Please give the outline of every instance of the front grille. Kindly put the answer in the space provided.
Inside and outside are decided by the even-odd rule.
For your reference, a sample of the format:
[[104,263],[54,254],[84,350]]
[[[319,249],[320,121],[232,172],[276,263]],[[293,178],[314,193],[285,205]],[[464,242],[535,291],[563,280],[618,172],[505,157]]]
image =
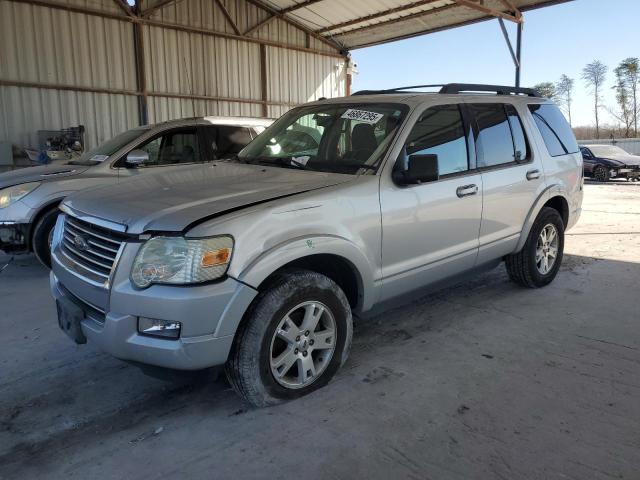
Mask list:
[[60,246],[60,251],[80,274],[104,283],[108,280],[120,248],[126,237],[123,233],[113,231],[67,215],[65,219],[63,236]]

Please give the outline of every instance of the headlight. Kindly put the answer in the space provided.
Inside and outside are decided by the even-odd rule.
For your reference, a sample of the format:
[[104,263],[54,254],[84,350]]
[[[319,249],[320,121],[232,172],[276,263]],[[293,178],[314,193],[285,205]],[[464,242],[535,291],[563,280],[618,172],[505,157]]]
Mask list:
[[31,192],[40,185],[41,182],[31,182],[17,185],[0,190],[0,210],[7,207],[16,201],[22,198]]
[[154,283],[182,285],[200,283],[220,278],[226,273],[230,261],[233,248],[233,239],[229,236],[220,236],[202,239],[186,239],[182,237],[165,237],[159,236],[148,240],[140,249],[134,262],[131,274],[131,280],[138,288],[144,288]]

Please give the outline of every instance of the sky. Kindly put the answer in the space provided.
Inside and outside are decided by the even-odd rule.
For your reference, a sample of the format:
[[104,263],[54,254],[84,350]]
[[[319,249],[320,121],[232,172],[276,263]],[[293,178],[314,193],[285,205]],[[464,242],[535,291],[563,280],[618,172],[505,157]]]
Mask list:
[[[615,94],[613,90],[614,68],[626,57],[640,57],[640,0],[576,0],[568,3],[526,12],[523,37],[521,85],[526,87],[547,81],[556,82],[563,73],[575,80],[573,113],[573,126],[594,125],[593,97],[580,77],[583,67],[595,59],[602,61],[609,69],[603,95],[605,107],[615,109]],[[514,66],[497,19],[420,37],[352,51],[352,56],[357,66],[358,74],[353,77],[353,90],[391,88],[405,85],[451,83],[514,84]],[[602,123],[616,123],[606,108],[601,111]],[[516,30],[514,25],[506,22],[515,48]]]

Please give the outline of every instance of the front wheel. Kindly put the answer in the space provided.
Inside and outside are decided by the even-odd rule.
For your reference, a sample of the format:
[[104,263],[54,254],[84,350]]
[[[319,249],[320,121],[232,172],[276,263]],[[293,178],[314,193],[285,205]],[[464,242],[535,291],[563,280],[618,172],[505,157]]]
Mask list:
[[235,391],[249,403],[258,407],[274,405],[283,401],[303,396],[327,384],[347,358],[350,350],[353,330],[351,310],[345,295],[338,285],[326,276],[311,271],[293,270],[277,276],[268,288],[256,297],[237,333],[226,369],[227,375]]
[[599,182],[607,182],[610,178],[610,173],[608,169],[602,166],[599,166],[595,168],[594,173],[594,178]]
[[44,214],[37,222],[34,227],[32,242],[32,248],[35,255],[41,264],[47,268],[51,269],[51,247],[54,227],[59,213],[57,208]]
[[539,288],[551,283],[557,274],[562,262],[564,245],[564,223],[557,210],[547,207],[543,207],[532,227],[526,242],[522,250],[515,254],[507,256],[505,260],[508,274],[511,280],[523,286],[531,288]]

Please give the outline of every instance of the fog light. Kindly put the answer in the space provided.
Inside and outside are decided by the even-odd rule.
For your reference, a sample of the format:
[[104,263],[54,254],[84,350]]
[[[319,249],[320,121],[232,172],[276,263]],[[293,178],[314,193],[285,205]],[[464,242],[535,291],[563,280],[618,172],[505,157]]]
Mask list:
[[180,337],[181,326],[181,322],[160,320],[144,317],[139,317],[138,322],[138,330],[141,334],[166,338],[177,339]]

